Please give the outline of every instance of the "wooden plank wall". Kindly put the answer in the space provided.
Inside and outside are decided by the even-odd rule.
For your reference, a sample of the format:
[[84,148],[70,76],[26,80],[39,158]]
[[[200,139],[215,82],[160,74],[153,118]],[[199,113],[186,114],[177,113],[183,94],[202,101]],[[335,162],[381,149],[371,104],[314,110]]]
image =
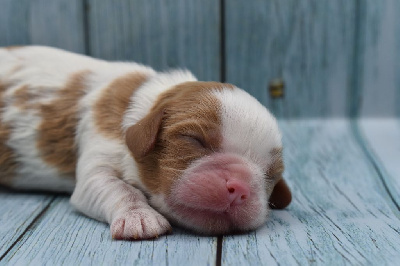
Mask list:
[[218,0],[204,0],[200,1],[192,0],[169,0],[165,1],[153,0],[146,1],[138,0],[127,0],[107,1],[89,0],[88,25],[88,40],[90,53],[96,57],[112,60],[132,60],[149,65],[159,70],[165,70],[169,68],[183,67],[192,70],[200,80],[220,80],[220,75],[220,21],[219,17],[220,9]]
[[53,46],[80,53],[85,53],[85,39],[84,14],[83,5],[81,0],[54,0],[50,1],[44,0],[0,0],[0,46],[34,44]]
[[[110,60],[132,60],[149,65],[159,70],[177,67],[189,68],[202,80],[222,80],[236,84],[252,94],[281,118],[370,116],[399,116],[400,105],[396,104],[400,99],[400,20],[397,15],[400,11],[400,2],[395,0],[371,1],[343,0],[334,1],[324,0],[270,0],[266,1],[256,0],[243,1],[239,0],[166,0],[162,1],[154,0],[52,0],[0,0],[0,45],[27,44],[45,44]],[[268,91],[270,81],[281,78],[285,85],[283,98],[272,99]]]
[[400,1],[394,0],[385,0],[379,1],[369,0],[367,1],[360,1],[361,7],[358,47],[358,71],[357,76],[359,79],[358,87],[362,88],[359,93],[360,104],[358,112],[361,117],[389,117],[400,116],[400,17]]
[[[333,120],[280,120],[285,145],[286,177],[293,190],[294,200],[289,209],[272,213],[271,218],[263,228],[248,234],[216,238],[201,237],[179,231],[151,242],[118,242],[110,240],[108,226],[86,218],[73,211],[65,196],[30,195],[0,191],[0,221],[5,225],[0,230],[0,257],[11,264],[36,264],[51,258],[49,264],[111,264],[115,261],[172,265],[196,263],[212,265],[216,261],[227,265],[243,263],[262,264],[347,264],[390,264],[392,258],[398,258],[399,236],[398,220],[400,205],[399,158],[400,71],[400,0],[301,0],[162,0],[0,0],[0,46],[31,44],[49,45],[110,60],[132,60],[146,64],[160,70],[176,67],[185,67],[191,70],[202,80],[221,80],[233,83],[250,92],[281,118],[297,118],[376,117],[380,120],[341,121]],[[268,90],[270,81],[281,78],[285,85],[283,98],[271,99]],[[66,244],[68,252],[60,245],[49,245],[55,239]]]
[[[301,117],[344,116],[349,114],[349,106],[352,100],[347,97],[352,84],[354,49],[356,30],[355,26],[356,2],[344,0],[334,1],[307,0],[303,1],[289,0],[251,1],[231,0],[226,2],[226,36],[227,80],[248,90],[266,105],[272,108],[279,117]],[[270,99],[268,92],[268,84],[275,79],[282,79],[285,84],[285,96],[280,99]]]

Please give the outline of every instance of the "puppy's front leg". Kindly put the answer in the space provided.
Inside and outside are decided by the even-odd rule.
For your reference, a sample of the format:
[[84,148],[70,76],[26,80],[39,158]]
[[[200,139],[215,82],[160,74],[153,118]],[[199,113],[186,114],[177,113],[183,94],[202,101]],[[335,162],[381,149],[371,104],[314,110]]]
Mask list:
[[148,205],[147,200],[141,191],[135,188],[116,177],[114,170],[102,168],[92,172],[91,176],[83,178],[79,178],[72,196],[71,201],[75,208],[87,215],[98,220],[108,222],[111,226],[111,234],[113,239],[144,239],[153,238],[171,231],[171,227],[168,221],[160,214]]

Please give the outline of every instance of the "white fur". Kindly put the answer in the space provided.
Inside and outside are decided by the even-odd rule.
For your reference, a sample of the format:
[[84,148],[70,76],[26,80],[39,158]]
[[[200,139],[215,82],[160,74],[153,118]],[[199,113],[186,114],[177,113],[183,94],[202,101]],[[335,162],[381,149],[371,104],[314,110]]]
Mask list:
[[123,143],[103,137],[96,133],[93,122],[93,118],[88,114],[81,122],[78,130],[80,130],[79,137],[80,154],[77,169],[77,181],[76,186],[71,198],[72,205],[79,210],[92,218],[109,223],[111,227],[111,233],[113,238],[149,238],[163,234],[170,230],[169,222],[162,216],[149,206],[143,192],[135,187],[145,188],[139,178],[136,165],[129,152]]
[[246,157],[257,165],[263,165],[265,171],[272,161],[271,152],[273,148],[282,148],[281,137],[276,120],[266,108],[262,105],[252,96],[240,89],[235,88],[232,90],[222,90],[214,91],[215,96],[219,99],[222,104],[220,113],[222,120],[222,132],[223,140],[222,147],[224,151],[238,154]]
[[26,188],[46,190],[65,191],[72,191],[75,185],[73,178],[59,175],[56,169],[45,164],[37,150],[36,145],[37,133],[36,129],[41,122],[41,118],[35,113],[27,111],[22,112],[20,109],[13,107],[9,107],[3,115],[4,121],[13,121],[12,126],[12,130],[8,144],[16,153],[25,155],[16,158],[20,166],[16,170],[16,176],[13,180],[13,186],[20,188]]
[[[153,237],[157,234],[163,234],[171,229],[168,221],[149,206],[145,197],[142,192],[133,186],[144,188],[138,177],[137,168],[135,163],[123,142],[103,137],[99,135],[95,128],[92,108],[103,92],[114,80],[129,73],[140,72],[150,77],[155,75],[155,71],[150,68],[134,63],[114,62],[112,63],[52,48],[31,46],[17,49],[0,49],[0,81],[8,87],[7,91],[3,94],[5,106],[1,122],[9,125],[12,130],[7,143],[17,155],[16,159],[19,164],[11,185],[17,188],[50,190],[74,192],[71,198],[71,203],[79,210],[93,218],[110,223],[113,236],[120,238],[136,237],[141,238]],[[36,146],[37,130],[42,121],[39,113],[33,109],[20,108],[14,105],[14,93],[24,85],[41,95],[36,99],[29,99],[30,103],[42,104],[50,102],[57,96],[57,91],[63,88],[71,76],[82,71],[86,73],[84,82],[86,94],[79,102],[79,114],[81,118],[77,127],[76,138],[76,143],[79,149],[79,157],[76,172],[76,182],[70,177],[66,177],[59,174],[57,169],[43,161]],[[147,227],[142,227],[141,219]]]
[[[37,90],[43,90],[43,95],[35,103],[46,103],[54,99],[58,90],[64,87],[69,77],[78,72],[86,71],[85,84],[86,94],[79,102],[79,114],[80,120],[77,128],[75,141],[78,148],[78,163],[76,171],[76,185],[70,201],[79,210],[93,218],[110,223],[113,236],[119,238],[134,237],[143,238],[152,237],[167,232],[170,226],[166,219],[149,206],[144,193],[150,194],[139,178],[137,166],[124,142],[117,139],[111,139],[99,134],[95,126],[92,108],[107,87],[116,79],[129,73],[138,72],[148,75],[148,80],[131,96],[131,103],[124,116],[122,128],[125,130],[147,115],[160,94],[183,82],[197,80],[188,70],[176,70],[157,74],[153,69],[134,63],[108,62],[47,47],[29,47],[12,50],[0,49],[0,81],[12,84],[4,95],[7,103],[1,120],[13,128],[8,144],[18,155],[19,166],[16,178],[13,180],[15,187],[72,191],[74,184],[72,180],[58,174],[57,169],[43,161],[36,147],[37,129],[42,121],[40,114],[13,105],[13,96],[16,90],[26,85]],[[236,88],[213,92],[221,102],[222,134],[223,138],[222,152],[233,153],[245,158],[254,176],[254,184],[259,190],[261,197],[265,197],[272,190],[263,183],[264,173],[271,162],[271,149],[281,147],[281,138],[275,119],[267,110],[252,97],[243,91]],[[165,195],[150,195],[150,204],[157,207],[163,213],[168,213],[169,209],[165,202]],[[266,200],[263,209],[267,212]]]
[[[89,73],[85,81],[87,93],[80,103],[80,114],[82,118],[77,130],[77,136],[78,146],[83,146],[91,141],[96,134],[92,125],[93,119],[91,108],[106,87],[118,77],[134,72],[140,72],[150,76],[155,74],[155,71],[148,67],[133,63],[116,62],[112,63],[73,53],[53,48],[36,46],[8,50],[0,48],[0,81],[11,85],[4,94],[5,107],[2,118],[2,122],[9,124],[13,130],[8,145],[20,155],[17,159],[20,165],[17,170],[17,175],[12,181],[14,186],[19,188],[52,190],[72,192],[75,186],[73,178],[60,176],[56,168],[49,165],[42,160],[36,148],[37,129],[43,120],[32,110],[24,110],[13,105],[13,96],[17,90],[26,85],[36,93],[40,93],[40,97],[30,100],[33,103],[44,104],[53,101],[58,90],[64,87],[69,77],[75,73],[85,71]],[[137,177],[135,166],[131,157],[130,161],[126,158],[128,153],[125,146],[120,144],[117,149],[112,148],[108,150],[104,146],[104,152],[112,155],[122,154],[125,162],[124,167],[131,175],[130,183],[140,183],[139,179],[131,176]],[[84,139],[82,132],[90,132]]]

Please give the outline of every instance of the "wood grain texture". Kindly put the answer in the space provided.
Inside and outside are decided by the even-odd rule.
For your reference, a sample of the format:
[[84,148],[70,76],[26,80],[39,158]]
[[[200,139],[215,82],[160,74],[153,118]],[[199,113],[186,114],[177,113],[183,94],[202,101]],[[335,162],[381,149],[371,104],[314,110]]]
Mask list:
[[362,89],[358,96],[361,102],[358,112],[362,117],[387,117],[400,116],[400,76],[400,15],[400,2],[396,0],[384,0],[380,1],[369,0],[360,2],[359,8],[360,12],[359,43],[357,49],[359,61],[359,73],[356,74],[360,79],[359,84]]
[[30,1],[26,0],[0,0],[0,46],[32,44],[45,45],[57,47],[76,52],[85,53],[84,13],[82,0],[54,0],[50,1],[44,0],[34,0]]
[[171,68],[182,67],[189,68],[200,80],[220,80],[220,62],[219,49],[220,41],[219,0],[198,1],[194,0],[169,0],[163,1],[151,0],[147,1],[135,0],[119,0],[115,1],[107,0],[101,1],[89,0],[89,44],[91,55],[105,59],[120,60],[133,60],[153,67],[159,70],[165,70]]
[[[349,111],[349,102],[348,95],[352,85],[355,30],[356,1],[338,0],[340,1],[314,0],[299,1],[295,0],[272,0],[268,1],[254,0],[247,1],[231,0],[225,3],[226,51],[225,49],[227,81],[237,85],[250,92],[280,117],[311,117],[346,116]],[[277,78],[283,79],[285,84],[285,97],[280,99],[270,99],[268,92],[268,86],[271,81]]]
[[26,44],[30,44],[29,21],[29,0],[22,0],[18,1],[12,0],[0,0],[0,46],[5,46]]
[[53,198],[52,196],[38,195],[34,195],[26,193],[19,193],[8,191],[0,187],[0,257],[2,257],[6,252],[25,231],[36,217],[43,211]]
[[170,265],[211,265],[215,263],[216,253],[216,238],[199,237],[174,229],[174,234],[161,237],[155,240],[133,242],[129,241],[112,241],[108,225],[83,216],[75,212],[70,205],[66,197],[59,197],[50,207],[48,211],[8,254],[1,262],[12,265],[41,265],[45,264],[52,265]]
[[293,202],[287,210],[273,212],[265,226],[255,232],[239,236],[232,236],[224,238],[222,265],[279,265],[306,265],[310,264],[325,265],[392,265],[400,260],[400,214],[394,203],[387,194],[377,173],[353,135],[350,122],[339,120],[308,120],[306,121],[280,121],[284,137],[284,153],[286,164],[285,176],[293,192]]
[[370,154],[371,158],[378,168],[382,178],[386,184],[388,190],[394,199],[398,206],[400,206],[400,119],[368,119],[361,119],[358,123],[358,129],[361,139],[365,146],[368,153]]
[[83,0],[35,0],[31,1],[30,16],[30,26],[31,42],[34,44],[39,44],[53,46],[80,53],[85,53],[84,11]]

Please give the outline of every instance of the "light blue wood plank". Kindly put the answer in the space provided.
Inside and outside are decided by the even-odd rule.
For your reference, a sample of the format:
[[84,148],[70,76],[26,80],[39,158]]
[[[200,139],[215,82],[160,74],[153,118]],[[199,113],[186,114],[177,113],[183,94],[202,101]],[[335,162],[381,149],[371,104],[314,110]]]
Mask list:
[[84,18],[83,7],[83,1],[79,0],[54,0],[50,1],[44,0],[0,0],[0,46],[34,44],[53,46],[76,52],[85,53],[85,47]]
[[362,89],[359,96],[361,102],[359,114],[364,117],[377,117],[400,116],[400,76],[400,1],[394,0],[384,0],[380,1],[368,0],[366,1],[360,1],[360,8],[361,12],[360,16],[359,43],[357,51],[359,54],[360,85]]
[[372,119],[362,119],[358,121],[358,131],[367,151],[379,169],[380,173],[386,184],[388,190],[396,202],[399,207],[400,205],[400,121],[397,119]]
[[350,122],[339,120],[294,120],[280,122],[284,137],[284,154],[286,165],[285,177],[293,191],[293,202],[287,210],[273,211],[268,223],[258,231],[243,235],[224,238],[222,265],[306,265],[310,264],[325,265],[395,265],[400,259],[400,213],[386,192],[378,175],[354,136]]
[[192,0],[169,0],[163,1],[151,0],[147,1],[135,0],[119,0],[115,1],[107,0],[101,1],[89,0],[89,29],[90,50],[92,55],[101,58],[117,60],[132,60],[149,65],[159,70],[165,70],[169,68],[184,67],[190,69],[201,80],[220,80],[220,58],[219,54],[220,44],[219,0],[206,0],[202,1]]
[[[352,86],[353,78],[353,66],[355,30],[356,1],[340,0],[336,1],[320,0],[271,0],[267,1],[253,0],[248,1],[236,0],[225,1],[226,59],[227,81],[236,84],[254,95],[280,117],[307,117],[346,116],[349,111],[349,104],[347,96]],[[286,85],[284,98],[274,100],[269,97],[268,90],[269,83],[276,78],[282,78]]]
[[31,2],[29,27],[32,44],[39,44],[52,46],[80,53],[85,53],[84,11],[83,0],[33,0]]
[[29,13],[29,0],[22,0],[18,1],[12,0],[0,0],[0,46],[7,46],[19,44],[26,44],[30,43],[30,37],[28,25]]
[[109,226],[83,216],[73,211],[66,197],[59,197],[51,206],[44,216],[39,221],[7,255],[2,262],[14,265],[41,265],[45,264],[52,265],[176,265],[211,265],[215,263],[216,255],[216,238],[201,237],[175,230],[173,235],[164,236],[154,240],[140,242],[122,241],[112,241],[110,235]]
[[1,258],[14,243],[26,230],[33,221],[47,206],[53,198],[52,196],[38,195],[34,195],[26,193],[21,193],[11,192],[4,189],[0,187],[0,256]]

